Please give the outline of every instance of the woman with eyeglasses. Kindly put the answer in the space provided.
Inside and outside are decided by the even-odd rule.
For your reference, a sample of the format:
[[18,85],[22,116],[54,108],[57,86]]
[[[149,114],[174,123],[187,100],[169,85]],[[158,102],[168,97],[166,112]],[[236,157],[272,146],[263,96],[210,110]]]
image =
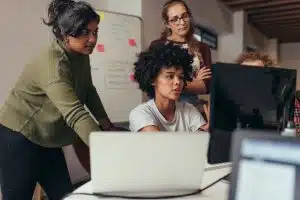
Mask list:
[[171,42],[180,46],[188,50],[193,57],[193,80],[187,83],[184,91],[181,96],[180,100],[188,102],[196,105],[199,103],[198,94],[205,94],[209,93],[209,84],[211,77],[211,53],[208,45],[198,41],[194,36],[193,18],[191,12],[186,3],[182,0],[169,0],[164,4],[162,12],[162,19],[164,23],[165,27],[159,39],[154,41],[150,44],[150,48],[160,43],[167,43]]
[[[25,67],[18,80],[0,111],[0,183],[3,200],[12,200],[16,199],[31,200],[35,186],[37,182],[42,186],[49,199],[56,200],[62,199],[64,195],[73,190],[62,148],[67,145],[73,144],[82,140],[88,146],[89,134],[94,131],[109,130],[115,129],[107,115],[92,81],[89,56],[93,51],[97,41],[99,16],[90,5],[83,1],[65,0],[52,0],[48,8],[48,19],[43,22],[50,27],[55,37],[51,45],[44,50]],[[92,115],[85,109],[84,104],[91,111]],[[92,114],[96,120],[93,119]]]

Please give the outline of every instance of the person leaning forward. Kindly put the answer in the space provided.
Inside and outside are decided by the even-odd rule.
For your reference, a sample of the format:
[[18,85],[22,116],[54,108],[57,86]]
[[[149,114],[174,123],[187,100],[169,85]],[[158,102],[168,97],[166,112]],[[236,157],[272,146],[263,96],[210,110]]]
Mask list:
[[[92,82],[89,56],[93,51],[97,40],[98,26],[100,18],[90,5],[83,1],[76,2],[72,0],[52,0],[48,8],[48,20],[43,22],[52,28],[55,38],[51,45],[30,62],[24,69],[0,111],[0,183],[3,200],[12,199],[31,199],[36,182],[39,182],[50,199],[60,199],[67,193],[72,192],[72,187],[63,153],[61,148],[67,145],[73,144],[80,139],[87,145],[90,132],[108,130],[115,130],[104,109],[102,103]],[[84,107],[85,104],[98,122],[96,122]]]

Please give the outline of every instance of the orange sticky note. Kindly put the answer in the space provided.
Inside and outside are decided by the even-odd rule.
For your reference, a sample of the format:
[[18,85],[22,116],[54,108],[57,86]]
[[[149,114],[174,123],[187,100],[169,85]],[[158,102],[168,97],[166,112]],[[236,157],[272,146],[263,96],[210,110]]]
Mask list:
[[102,44],[97,44],[96,47],[97,51],[100,52],[104,52],[105,50],[104,45]]
[[136,46],[136,42],[135,39],[132,38],[128,40],[129,45],[132,46]]

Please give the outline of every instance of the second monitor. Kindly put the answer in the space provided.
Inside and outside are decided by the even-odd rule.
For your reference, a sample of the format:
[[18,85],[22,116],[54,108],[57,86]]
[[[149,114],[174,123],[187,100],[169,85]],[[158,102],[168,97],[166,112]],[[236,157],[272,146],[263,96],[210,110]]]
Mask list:
[[267,68],[244,66],[236,64],[217,63],[212,66],[212,83],[211,87],[210,130],[211,134],[208,153],[208,162],[211,164],[230,162],[231,134],[237,128],[242,128],[262,130],[276,130],[278,133],[285,125],[287,120],[292,117],[296,84],[296,70],[288,69],[265,67]]

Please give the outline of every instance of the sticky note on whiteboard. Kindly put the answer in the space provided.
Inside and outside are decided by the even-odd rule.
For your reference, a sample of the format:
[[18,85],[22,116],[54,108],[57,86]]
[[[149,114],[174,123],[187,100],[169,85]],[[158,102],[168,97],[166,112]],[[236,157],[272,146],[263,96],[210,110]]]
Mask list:
[[134,82],[136,81],[134,75],[134,73],[132,71],[130,74],[130,80]]
[[130,46],[136,46],[136,40],[132,38],[127,40],[129,41],[128,42]]
[[96,47],[97,51],[100,52],[104,52],[105,50],[104,45],[102,44],[97,44]]
[[97,13],[100,17],[100,21],[103,21],[104,19],[104,12],[97,12]]

